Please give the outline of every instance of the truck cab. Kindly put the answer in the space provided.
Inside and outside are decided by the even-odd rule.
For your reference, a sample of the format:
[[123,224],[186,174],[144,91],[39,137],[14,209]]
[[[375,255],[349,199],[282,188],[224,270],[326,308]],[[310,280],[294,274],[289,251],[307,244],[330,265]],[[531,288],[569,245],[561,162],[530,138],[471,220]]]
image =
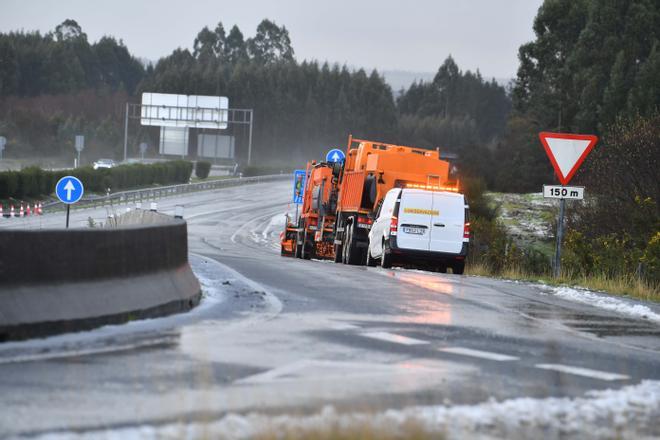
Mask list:
[[375,219],[369,234],[369,242],[367,256],[367,265],[374,266],[379,262],[386,269],[394,264],[428,268],[444,272],[450,266],[454,274],[462,274],[468,251],[469,237],[469,207],[462,193],[413,188],[394,188],[387,192],[376,212]]

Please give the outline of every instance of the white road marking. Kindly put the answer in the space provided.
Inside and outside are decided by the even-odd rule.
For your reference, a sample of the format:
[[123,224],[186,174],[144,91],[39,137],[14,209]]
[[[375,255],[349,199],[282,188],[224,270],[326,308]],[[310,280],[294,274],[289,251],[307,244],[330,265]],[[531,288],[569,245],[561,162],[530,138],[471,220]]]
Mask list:
[[538,364],[534,366],[541,369],[552,370],[560,372],[598,379],[608,381],[629,379],[629,376],[620,374],[607,372],[596,370],[559,364]]
[[395,334],[387,332],[378,331],[376,332],[372,332],[362,333],[362,336],[364,336],[375,339],[406,345],[416,345],[427,344],[430,342],[417,339]]
[[497,353],[493,352],[477,350],[468,348],[460,347],[446,347],[444,348],[440,348],[439,351],[455,354],[474,357],[497,361],[511,361],[518,360],[518,357]]
[[347,323],[339,322],[335,322],[337,323],[332,323],[330,324],[330,328],[334,330],[355,330],[360,328],[359,326]]

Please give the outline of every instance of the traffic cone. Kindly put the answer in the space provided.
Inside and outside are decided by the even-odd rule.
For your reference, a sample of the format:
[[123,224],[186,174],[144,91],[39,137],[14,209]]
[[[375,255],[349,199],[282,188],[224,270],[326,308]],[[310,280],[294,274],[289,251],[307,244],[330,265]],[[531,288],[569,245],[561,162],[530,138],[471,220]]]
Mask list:
[[9,217],[11,218],[15,217],[15,210],[13,205],[9,205],[11,206],[10,210],[10,214]]
[[29,216],[31,215],[31,213],[30,205],[28,202],[26,209],[26,214],[24,215]]
[[19,217],[24,217],[24,208],[22,202],[20,206]]
[[42,215],[43,214],[42,205],[40,201],[37,208],[38,215]]
[[3,206],[4,205],[0,204],[0,218],[3,218],[4,217],[3,210]]

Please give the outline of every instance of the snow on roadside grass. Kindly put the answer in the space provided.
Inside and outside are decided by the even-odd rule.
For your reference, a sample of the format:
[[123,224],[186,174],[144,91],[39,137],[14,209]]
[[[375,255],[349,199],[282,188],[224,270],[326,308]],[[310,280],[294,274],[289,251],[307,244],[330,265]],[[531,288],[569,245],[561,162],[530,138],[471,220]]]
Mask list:
[[40,439],[57,440],[67,438],[129,439],[134,438],[219,438],[236,439],[259,438],[331,438],[335,437],[350,438],[372,433],[378,438],[400,438],[410,431],[417,433],[416,438],[437,438],[443,435],[450,439],[473,438],[558,438],[601,439],[654,437],[660,435],[660,426],[657,422],[660,411],[660,381],[647,380],[635,385],[627,386],[617,390],[588,391],[582,398],[516,398],[499,402],[494,400],[475,405],[439,406],[420,406],[374,413],[365,412],[341,413],[330,406],[315,414],[304,416],[279,415],[275,416],[253,413],[245,415],[229,414],[214,422],[178,423],[154,426],[147,425],[81,433],[61,432],[43,435]]
[[585,290],[563,286],[561,287],[555,287],[551,288],[552,293],[557,297],[571,301],[589,305],[603,309],[639,318],[647,319],[656,323],[660,324],[660,314],[656,313],[647,306],[630,302],[625,300],[587,291]]

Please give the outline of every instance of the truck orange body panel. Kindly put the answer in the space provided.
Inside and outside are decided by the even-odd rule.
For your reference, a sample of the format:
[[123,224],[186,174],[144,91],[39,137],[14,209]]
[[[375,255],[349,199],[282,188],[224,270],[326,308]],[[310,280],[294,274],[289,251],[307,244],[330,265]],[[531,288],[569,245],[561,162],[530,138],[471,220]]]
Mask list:
[[[340,186],[338,210],[342,212],[356,212],[369,213],[389,190],[397,186],[404,186],[408,184],[415,184],[441,187],[447,185],[449,178],[449,162],[440,159],[439,151],[422,149],[351,138],[350,136],[343,177]],[[373,176],[376,186],[374,203],[362,204],[366,178]]]

